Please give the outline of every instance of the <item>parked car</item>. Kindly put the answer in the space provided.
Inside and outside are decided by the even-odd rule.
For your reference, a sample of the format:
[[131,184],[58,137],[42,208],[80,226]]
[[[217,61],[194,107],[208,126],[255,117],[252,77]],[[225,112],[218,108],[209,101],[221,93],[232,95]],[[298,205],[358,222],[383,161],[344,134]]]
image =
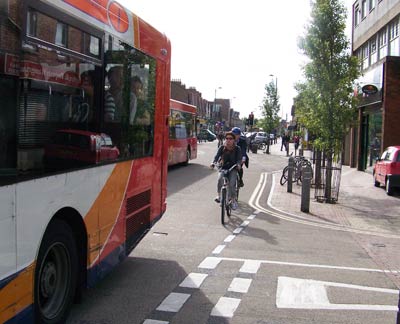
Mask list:
[[392,195],[395,188],[400,188],[400,146],[389,146],[383,153],[380,158],[377,159],[373,170],[374,183],[377,188],[382,184],[386,185],[385,186],[386,192],[388,195]]
[[255,142],[258,143],[266,143],[268,138],[269,138],[269,135],[265,132],[257,132],[256,136],[255,137]]
[[208,129],[202,129],[201,131],[200,129],[199,138],[200,140],[204,140],[212,142],[212,141],[216,140],[217,137],[216,136],[213,132]]
[[94,164],[105,161],[114,160],[118,158],[120,153],[117,147],[113,145],[112,141],[109,135],[102,133],[96,133],[88,131],[78,130],[70,129],[72,130],[57,130],[52,143],[46,145],[44,152],[44,161],[46,166],[51,167],[61,167],[66,164],[71,163],[80,165],[83,164]]

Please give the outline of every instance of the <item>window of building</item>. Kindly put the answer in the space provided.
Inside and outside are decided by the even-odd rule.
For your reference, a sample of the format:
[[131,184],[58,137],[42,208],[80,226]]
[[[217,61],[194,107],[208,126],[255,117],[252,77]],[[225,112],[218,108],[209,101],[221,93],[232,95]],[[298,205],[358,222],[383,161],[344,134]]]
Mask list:
[[363,57],[362,63],[363,61],[362,68],[364,69],[368,68],[369,64],[369,45],[368,43],[364,45],[363,46],[363,54],[362,59]]
[[375,8],[376,0],[369,0],[369,11],[371,11]]
[[359,25],[361,16],[361,14],[358,4],[355,8],[354,13],[354,23],[355,27]]
[[67,47],[68,31],[67,25],[63,23],[59,22],[58,21],[56,27],[55,44],[57,45],[64,46],[62,47]]
[[394,56],[398,56],[400,54],[399,47],[399,31],[398,24],[399,26],[398,20],[394,21],[389,25],[389,41],[390,55]]
[[361,17],[363,20],[366,16],[367,12],[367,0],[363,0],[361,6]]
[[380,32],[379,30],[378,36],[379,54],[379,59],[381,59],[387,55],[387,34],[386,27],[384,27]]
[[376,37],[375,37],[371,39],[369,43],[370,43],[370,63],[371,65],[377,62],[378,60],[377,50],[376,41]]
[[28,11],[27,20],[27,33],[29,36],[36,37],[37,35],[37,13],[34,11]]

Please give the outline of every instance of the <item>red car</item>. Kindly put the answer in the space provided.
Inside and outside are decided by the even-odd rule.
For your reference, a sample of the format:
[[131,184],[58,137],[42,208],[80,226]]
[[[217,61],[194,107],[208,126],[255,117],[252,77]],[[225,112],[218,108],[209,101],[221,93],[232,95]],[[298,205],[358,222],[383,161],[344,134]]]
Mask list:
[[400,188],[400,146],[390,146],[383,152],[382,157],[377,159],[373,172],[375,186],[378,187],[382,184],[385,184],[386,192],[388,195],[392,195],[395,188]]
[[119,156],[120,153],[117,147],[113,145],[112,141],[109,135],[102,133],[96,133],[88,131],[71,129],[67,130],[60,130],[56,131],[53,142],[45,147],[44,158],[47,165],[57,166],[58,163],[69,162],[75,162],[79,164],[95,164],[100,162],[116,160]]

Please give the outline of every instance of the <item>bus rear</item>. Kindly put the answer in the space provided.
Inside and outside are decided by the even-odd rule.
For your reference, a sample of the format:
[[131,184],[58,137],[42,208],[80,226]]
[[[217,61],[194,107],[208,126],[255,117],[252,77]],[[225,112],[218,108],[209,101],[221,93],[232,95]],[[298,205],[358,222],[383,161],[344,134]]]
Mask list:
[[196,124],[196,114],[197,110],[195,106],[182,102],[171,99],[170,102],[169,135],[169,146],[168,165],[173,165],[182,163],[186,164],[197,157],[197,147]]
[[0,7],[0,31],[5,37],[0,37],[0,96],[2,100],[0,117],[0,323],[26,322],[59,323],[66,319],[71,304],[84,286],[92,286],[124,259],[166,210],[166,185],[168,161],[168,128],[170,89],[170,44],[167,38],[145,22],[114,1],[89,2],[78,0],[5,0]]

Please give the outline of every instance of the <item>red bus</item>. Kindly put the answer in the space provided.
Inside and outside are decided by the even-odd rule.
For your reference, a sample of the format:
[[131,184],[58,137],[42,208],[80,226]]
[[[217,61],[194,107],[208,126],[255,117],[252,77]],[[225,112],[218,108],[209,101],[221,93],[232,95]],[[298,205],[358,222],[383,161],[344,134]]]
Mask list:
[[0,37],[0,187],[0,323],[60,323],[65,321],[72,303],[84,287],[93,285],[124,259],[166,210],[166,183],[168,167],[168,126],[170,94],[170,42],[166,37],[141,19],[113,0],[92,1],[72,0],[3,0],[0,6],[1,32],[8,37]]
[[192,105],[171,99],[170,104],[169,131],[169,142],[168,165],[173,165],[181,163],[188,164],[190,160],[197,158],[196,117],[196,107]]

